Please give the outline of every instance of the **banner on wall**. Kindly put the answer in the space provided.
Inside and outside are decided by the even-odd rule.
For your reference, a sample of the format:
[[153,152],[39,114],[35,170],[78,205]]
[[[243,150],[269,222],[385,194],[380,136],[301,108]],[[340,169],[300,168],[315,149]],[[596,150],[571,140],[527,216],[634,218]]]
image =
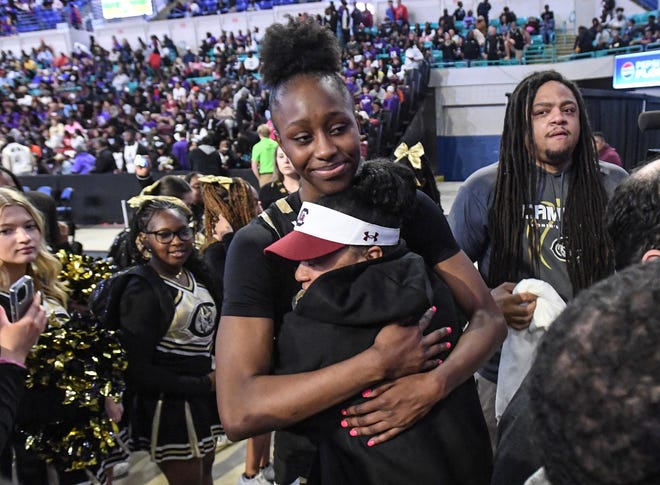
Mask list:
[[617,55],[614,60],[613,89],[618,89],[637,88],[641,87],[660,86],[660,49],[652,51],[629,54]]
[[153,9],[152,0],[101,0],[102,10],[104,19],[108,19],[125,18],[143,16],[151,16],[153,13]]

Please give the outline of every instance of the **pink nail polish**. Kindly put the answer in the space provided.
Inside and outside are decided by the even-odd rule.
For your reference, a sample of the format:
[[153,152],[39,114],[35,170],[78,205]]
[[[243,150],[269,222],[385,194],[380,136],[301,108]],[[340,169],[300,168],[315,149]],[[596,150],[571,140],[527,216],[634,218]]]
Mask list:
[[375,445],[375,441],[372,439],[367,442],[367,446],[371,447]]
[[448,335],[452,333],[452,328],[450,327],[446,327],[446,330]]
[[342,420],[340,423],[341,427],[344,428],[348,427],[348,423],[347,420]]
[[341,415],[344,416],[348,415],[347,414],[347,410],[346,409],[342,409],[341,411]]
[[443,363],[443,360],[442,359],[438,359],[437,361],[437,365],[439,365]]
[[372,392],[372,390],[370,389],[366,389],[368,390],[363,391],[362,396],[365,397],[365,398],[370,396]]
[[435,312],[437,311],[437,308],[434,304],[431,309]]
[[351,429],[349,432],[349,435],[354,437],[357,436],[357,431],[355,429]]
[[451,343],[449,342],[447,342],[445,346],[447,348],[445,349],[450,349],[451,347]]

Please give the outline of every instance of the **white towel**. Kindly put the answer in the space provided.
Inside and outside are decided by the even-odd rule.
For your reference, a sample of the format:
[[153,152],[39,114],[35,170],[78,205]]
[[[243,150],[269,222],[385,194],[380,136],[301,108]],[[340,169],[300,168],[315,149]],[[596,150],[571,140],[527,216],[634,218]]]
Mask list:
[[523,279],[514,288],[513,293],[523,293],[528,292],[537,295],[536,306],[530,326],[523,330],[518,330],[508,327],[508,334],[502,346],[498,377],[495,406],[495,413],[498,423],[508,404],[528,372],[535,356],[537,345],[550,325],[566,306],[564,301],[550,284],[537,279]]

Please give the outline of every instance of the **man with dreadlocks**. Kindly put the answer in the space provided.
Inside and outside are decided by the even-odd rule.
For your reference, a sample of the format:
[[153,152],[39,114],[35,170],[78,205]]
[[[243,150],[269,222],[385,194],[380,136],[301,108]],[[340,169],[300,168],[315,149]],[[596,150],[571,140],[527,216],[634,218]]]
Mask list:
[[[536,294],[512,292],[517,282],[525,278],[536,278],[549,283],[564,300],[569,300],[578,292],[611,273],[614,267],[610,241],[603,221],[608,197],[627,173],[618,166],[599,162],[583,99],[577,87],[554,70],[533,73],[522,80],[509,98],[500,145],[499,163],[482,168],[470,176],[458,191],[449,219],[456,240],[468,256],[478,263],[479,269],[511,328],[519,330],[529,327],[536,305]],[[494,405],[499,359],[497,354],[479,372],[477,377],[482,404],[494,447],[496,432]]]

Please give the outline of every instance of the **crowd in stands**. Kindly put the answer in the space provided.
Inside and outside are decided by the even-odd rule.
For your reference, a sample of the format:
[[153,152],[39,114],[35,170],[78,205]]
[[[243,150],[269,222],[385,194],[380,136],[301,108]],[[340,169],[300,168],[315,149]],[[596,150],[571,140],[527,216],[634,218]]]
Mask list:
[[21,32],[36,30],[53,29],[59,23],[67,23],[75,29],[81,29],[83,24],[83,17],[81,10],[85,4],[89,4],[91,0],[1,0],[0,5],[0,36],[16,35]]
[[[134,149],[126,150],[127,140],[140,146],[156,170],[192,169],[186,154],[203,144],[217,149],[223,141],[227,168],[249,168],[252,147],[258,140],[255,128],[268,121],[268,88],[260,82],[258,49],[262,34],[256,26],[252,31],[209,33],[197,48],[177,46],[167,35],[138,41],[137,45],[113,37],[112,45],[101,46],[91,36],[89,47],[77,44],[73,53],[54,52],[45,42],[28,52],[0,52],[0,89],[4,97],[0,111],[0,150],[12,143],[12,152],[25,159],[26,150],[16,150],[16,144],[28,149],[32,162],[17,161],[19,174],[133,171]],[[316,20],[336,34],[343,51],[343,77],[355,98],[365,155],[386,154],[382,139],[392,140],[401,118],[402,106],[409,100],[411,76],[425,69],[439,51],[443,62],[510,59],[521,60],[533,37],[549,43],[554,39],[554,15],[548,4],[537,17],[519,18],[508,6],[495,18],[488,0],[479,3],[476,16],[459,1],[453,14],[446,10],[436,23],[410,24],[407,9],[401,1],[389,1],[384,18],[378,23],[367,6],[341,0],[337,8],[332,1]],[[659,27],[651,14],[646,25],[636,28],[634,19],[625,17],[620,7],[600,21],[595,17],[591,29],[582,29],[576,40],[575,53],[656,41]],[[7,149],[2,163],[14,171]]]
[[[222,143],[228,154],[225,168],[250,168],[251,148],[258,140],[255,128],[268,121],[268,88],[260,82],[258,51],[262,33],[256,28],[251,31],[209,33],[197,48],[180,49],[167,35],[134,44],[114,38],[111,46],[101,46],[91,36],[89,49],[79,44],[73,53],[54,52],[45,42],[28,52],[1,52],[0,57],[0,88],[4,99],[0,112],[0,140],[4,165],[19,175],[35,173],[77,173],[134,171],[135,142],[157,170],[193,169],[187,154],[202,144],[218,149]],[[354,93],[365,153],[379,127],[394,123],[407,96],[406,73],[421,68],[426,54],[416,47],[421,36],[409,30],[406,22],[384,22],[379,30],[368,32],[362,23],[352,29],[348,40],[338,33],[344,48],[344,76],[349,89]],[[12,164],[9,153],[28,153],[34,162]],[[337,13],[331,3],[327,16],[317,20],[332,27]],[[27,150],[15,150],[17,143]]]
[[638,24],[634,17],[626,17],[623,7],[608,9],[604,6],[603,14],[600,19],[595,16],[592,20],[592,25],[588,28],[582,25],[578,29],[578,35],[575,41],[574,50],[577,55],[599,50],[615,49],[638,45],[644,48],[657,42],[660,35],[660,25],[656,21],[656,16],[652,14],[648,16],[645,24]]

